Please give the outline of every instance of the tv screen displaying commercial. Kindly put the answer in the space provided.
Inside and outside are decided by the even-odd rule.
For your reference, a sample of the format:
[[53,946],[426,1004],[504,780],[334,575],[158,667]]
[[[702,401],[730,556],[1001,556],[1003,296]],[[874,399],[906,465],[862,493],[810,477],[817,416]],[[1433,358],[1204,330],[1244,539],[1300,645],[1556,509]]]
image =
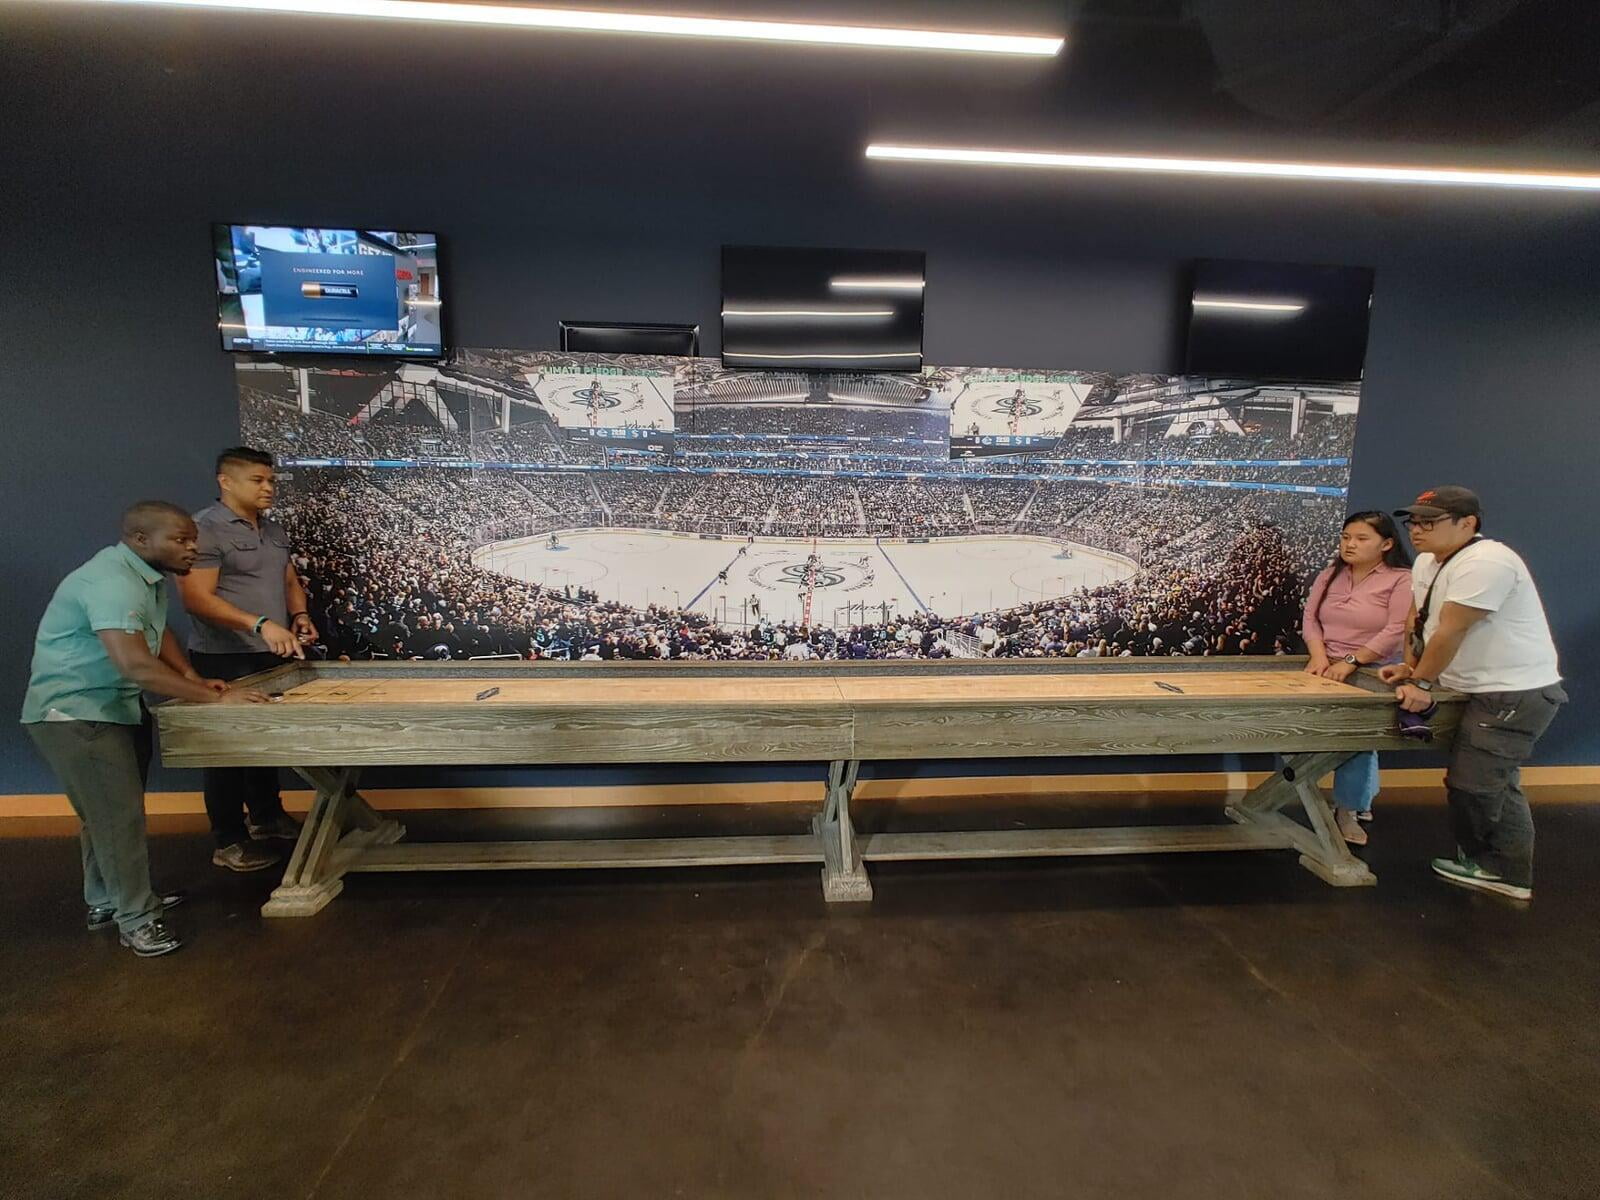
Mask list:
[[925,275],[925,256],[922,252],[728,246],[722,254],[722,360],[725,367],[844,372],[916,372],[921,369]]
[[213,233],[221,342],[226,351],[286,354],[318,353],[437,359],[444,351],[437,237],[432,233],[258,225],[216,225]]
[[1366,349],[1374,274],[1369,268],[1203,259],[1193,266],[1185,374],[1256,379],[1353,381],[1361,379]]
[[698,325],[685,325],[560,321],[560,348],[566,352],[695,357],[699,354]]

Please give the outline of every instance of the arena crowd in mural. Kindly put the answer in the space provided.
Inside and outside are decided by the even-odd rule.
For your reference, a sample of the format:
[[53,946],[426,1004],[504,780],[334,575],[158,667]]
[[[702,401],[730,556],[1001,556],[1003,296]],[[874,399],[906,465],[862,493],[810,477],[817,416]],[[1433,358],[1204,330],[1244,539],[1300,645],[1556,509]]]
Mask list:
[[292,532],[327,655],[342,658],[702,659],[992,657],[1275,654],[1297,650],[1300,605],[1343,520],[1359,387],[1002,368],[928,368],[914,375],[791,374],[725,369],[715,360],[461,349],[447,364],[301,368],[253,361],[236,364],[244,439],[278,457],[282,480],[276,513]]

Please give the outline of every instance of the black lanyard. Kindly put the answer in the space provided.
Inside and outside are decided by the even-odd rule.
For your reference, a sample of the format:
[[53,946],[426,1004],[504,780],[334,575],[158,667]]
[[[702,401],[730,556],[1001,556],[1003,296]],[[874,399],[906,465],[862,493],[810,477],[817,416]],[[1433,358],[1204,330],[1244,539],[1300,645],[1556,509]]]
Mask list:
[[1419,660],[1425,649],[1424,631],[1429,615],[1433,591],[1447,567],[1456,561],[1471,548],[1485,540],[1481,535],[1477,535],[1448,560],[1440,565],[1428,586],[1422,603],[1418,608],[1412,631],[1413,650]]

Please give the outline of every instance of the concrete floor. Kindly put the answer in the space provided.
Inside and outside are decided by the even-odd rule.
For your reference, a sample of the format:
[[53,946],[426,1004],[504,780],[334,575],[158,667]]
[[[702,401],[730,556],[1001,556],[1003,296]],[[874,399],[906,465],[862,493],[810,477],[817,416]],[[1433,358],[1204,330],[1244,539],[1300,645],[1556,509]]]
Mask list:
[[[75,840],[12,827],[0,848],[0,1197],[189,1198],[779,1197],[1452,1198],[1600,1197],[1600,809],[1567,792],[1541,805],[1539,897],[1527,909],[1434,883],[1423,864],[1446,840],[1437,804],[1386,804],[1373,830],[1378,889],[1330,890],[1280,854],[877,867],[871,907],[826,910],[814,869],[356,877],[330,909],[311,920],[262,922],[255,910],[273,882],[211,869],[202,833],[166,833],[152,839],[158,880],[192,889],[178,922],[192,940],[178,955],[145,963],[81,926]],[[480,825],[623,832],[796,827],[804,813],[769,808],[499,815]],[[971,809],[949,804],[919,813],[866,812],[862,824],[972,824]],[[1097,819],[1021,803],[989,807],[997,824]],[[439,815],[411,814],[414,834],[441,829]],[[1142,819],[1195,819],[1165,803]]]

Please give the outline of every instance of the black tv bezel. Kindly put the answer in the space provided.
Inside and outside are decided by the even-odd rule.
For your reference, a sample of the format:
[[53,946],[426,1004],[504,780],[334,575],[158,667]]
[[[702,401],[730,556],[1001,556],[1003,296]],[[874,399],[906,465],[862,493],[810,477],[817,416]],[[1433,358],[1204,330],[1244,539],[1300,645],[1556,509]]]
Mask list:
[[[1247,379],[1253,382],[1274,383],[1294,383],[1361,384],[1365,382],[1366,359],[1371,347],[1371,312],[1376,298],[1377,272],[1375,267],[1357,264],[1292,261],[1262,259],[1205,257],[1189,260],[1183,265],[1181,299],[1183,316],[1182,360],[1178,375],[1212,378]],[[1363,344],[1363,360],[1360,372],[1354,376],[1330,375],[1271,375],[1259,373],[1196,371],[1190,367],[1194,332],[1193,300],[1199,267],[1208,263],[1256,263],[1287,268],[1323,269],[1365,272],[1368,278],[1368,321],[1367,336]]]
[[919,374],[927,368],[926,346],[926,309],[928,253],[924,250],[884,247],[804,246],[785,246],[748,243],[724,243],[719,251],[719,312],[726,307],[728,297],[725,282],[726,259],[729,251],[798,251],[822,254],[888,254],[915,255],[921,260],[923,287],[919,294],[921,301],[919,312],[917,345],[918,357],[915,367],[907,366],[860,367],[844,363],[832,366],[797,365],[790,363],[775,363],[770,365],[730,362],[722,355],[726,345],[726,319],[719,316],[719,331],[722,337],[718,360],[725,370],[779,372],[814,375],[819,374],[853,374],[874,375]]
[[694,341],[692,351],[686,355],[657,355],[652,357],[687,358],[700,358],[700,323],[687,324],[655,322],[625,322],[560,319],[558,323],[560,351],[564,353],[602,353],[597,351],[574,351],[567,347],[568,332],[575,329],[605,329],[621,331],[675,333],[688,332]]
[[[386,363],[409,362],[432,364],[449,361],[453,343],[448,325],[453,306],[447,301],[442,301],[440,309],[441,347],[436,353],[370,352],[354,352],[347,350],[269,350],[220,346],[220,353],[296,365],[308,366],[337,359]],[[371,226],[356,226],[343,221],[333,222],[292,223],[266,220],[248,220],[231,222],[211,221],[211,256],[213,278],[216,270],[217,230],[227,230],[231,245],[231,228],[242,225],[254,225],[288,228],[348,229],[358,232]],[[448,273],[445,263],[446,241],[442,234],[434,233],[441,282]],[[219,328],[223,314],[221,310],[223,293],[218,290],[216,308]],[[432,232],[395,225],[396,230],[404,228],[406,232]]]

